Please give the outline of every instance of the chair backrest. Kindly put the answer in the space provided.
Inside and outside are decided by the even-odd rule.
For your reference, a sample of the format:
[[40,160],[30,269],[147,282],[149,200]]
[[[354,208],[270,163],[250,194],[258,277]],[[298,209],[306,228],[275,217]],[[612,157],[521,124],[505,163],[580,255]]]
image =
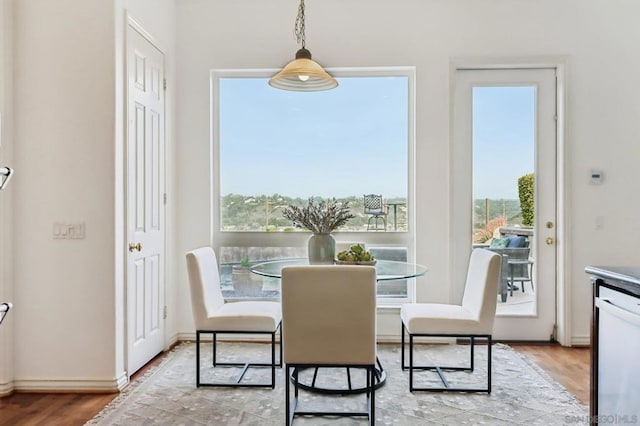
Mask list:
[[202,247],[186,253],[186,258],[189,281],[193,315],[196,329],[201,329],[207,318],[224,304],[224,299],[220,287],[220,279],[218,266],[216,256],[214,250],[210,247]]
[[382,195],[372,194],[366,194],[362,197],[364,197],[364,213],[369,214],[382,213],[384,209]]
[[299,364],[370,365],[375,364],[376,350],[376,274],[374,266],[354,266],[314,265],[312,266],[293,266],[283,268],[281,285],[282,321],[282,338],[285,364]]
[[484,330],[488,333],[492,332],[496,309],[498,285],[500,277],[501,259],[500,255],[492,251],[484,249],[475,249],[471,253],[462,303],[462,307],[474,314]]

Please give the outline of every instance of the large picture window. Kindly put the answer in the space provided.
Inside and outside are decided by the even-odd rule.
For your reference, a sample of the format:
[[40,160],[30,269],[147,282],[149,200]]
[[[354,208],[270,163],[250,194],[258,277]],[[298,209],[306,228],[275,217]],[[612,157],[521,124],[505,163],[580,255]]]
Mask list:
[[[340,83],[338,89],[322,92],[289,92],[275,89],[266,84],[273,71],[217,70],[212,72],[213,200],[213,242],[224,254],[221,261],[225,266],[293,255],[291,247],[300,247],[299,255],[304,255],[305,230],[297,229],[281,213],[286,205],[305,205],[310,197],[348,202],[354,217],[336,233],[336,240],[345,239],[404,250],[404,259],[411,259],[413,242],[411,192],[413,188],[413,68],[392,69],[356,69],[331,71]],[[364,194],[381,194],[385,213],[384,220],[373,221],[364,204]],[[405,299],[409,296],[407,286],[397,289],[386,296]],[[399,251],[379,250],[383,253]]]

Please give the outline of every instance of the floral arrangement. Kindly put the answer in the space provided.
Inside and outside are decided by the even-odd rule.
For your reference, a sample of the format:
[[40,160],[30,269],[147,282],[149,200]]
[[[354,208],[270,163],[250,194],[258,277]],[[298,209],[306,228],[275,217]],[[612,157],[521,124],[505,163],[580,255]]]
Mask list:
[[292,221],[295,227],[306,229],[316,234],[328,234],[343,225],[350,219],[355,217],[351,212],[347,201],[341,204],[337,203],[335,199],[327,200],[321,200],[317,202],[311,197],[306,207],[300,207],[291,205],[283,209],[282,213],[284,217]]

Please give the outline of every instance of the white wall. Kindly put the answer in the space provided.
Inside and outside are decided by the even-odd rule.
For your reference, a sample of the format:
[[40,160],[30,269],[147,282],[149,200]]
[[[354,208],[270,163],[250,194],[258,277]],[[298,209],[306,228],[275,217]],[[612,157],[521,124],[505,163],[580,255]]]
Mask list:
[[[13,166],[11,148],[13,111],[12,104],[12,19],[12,2],[7,0],[0,0],[0,133],[0,166]],[[9,185],[0,194],[0,303],[13,301],[12,280],[12,229],[11,225],[12,209],[13,186]],[[11,390],[13,377],[13,330],[12,311],[11,316],[7,316],[0,327],[0,395],[7,393]]]
[[[575,343],[588,342],[591,301],[591,286],[583,270],[586,264],[637,264],[640,247],[639,217],[640,199],[634,196],[640,172],[635,163],[640,154],[639,133],[640,57],[634,55],[640,36],[635,17],[640,16],[640,3],[629,0],[568,0],[561,2],[553,0],[520,1],[506,0],[407,0],[391,2],[384,0],[309,0],[307,4],[307,46],[322,65],[336,67],[414,65],[417,69],[416,159],[417,261],[430,266],[430,273],[418,283],[420,300],[447,301],[449,296],[450,260],[449,225],[453,212],[449,210],[450,124],[450,63],[456,58],[481,58],[566,57],[568,64],[567,140],[571,211],[568,222],[573,240],[559,242],[569,253],[567,268],[572,294],[571,340]],[[291,59],[298,48],[291,34],[298,4],[291,0],[253,1],[193,0],[177,4],[178,111],[178,185],[179,199],[177,253],[179,332],[193,331],[185,269],[180,254],[192,248],[210,243],[210,213],[209,69],[217,68],[277,68]],[[588,186],[587,171],[594,166],[605,171],[605,185]],[[595,215],[604,216],[604,229],[595,231]]]
[[[12,371],[15,389],[113,389],[122,383],[125,363],[123,290],[124,264],[123,193],[123,120],[122,113],[124,34],[124,7],[128,9],[173,52],[173,1],[121,0],[21,0],[14,2],[14,57],[15,140],[12,144],[17,179],[12,182],[15,205],[12,225],[14,280],[12,287],[16,309],[12,312],[15,338]],[[79,240],[56,240],[52,238],[54,222],[81,222],[86,224],[86,238]],[[167,133],[172,140],[173,130],[169,127]],[[172,273],[169,267],[167,275],[170,282]],[[172,144],[166,153],[173,153]]]
[[[15,2],[14,88],[15,92],[15,168],[20,177],[13,181],[15,206],[14,227],[15,360],[14,371],[16,388],[46,387],[45,379],[63,379],[74,381],[106,380],[113,377],[114,342],[114,214],[113,210],[114,188],[114,112],[113,5],[109,2],[74,0],[55,1],[22,0]],[[58,222],[86,222],[86,238],[82,240],[53,240],[53,223]]]

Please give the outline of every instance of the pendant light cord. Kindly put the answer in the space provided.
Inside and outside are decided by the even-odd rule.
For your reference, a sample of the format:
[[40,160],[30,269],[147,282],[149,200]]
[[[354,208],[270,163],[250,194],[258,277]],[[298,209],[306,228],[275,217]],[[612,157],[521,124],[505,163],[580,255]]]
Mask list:
[[300,43],[303,49],[305,48],[305,9],[304,0],[301,0],[298,10],[298,13],[296,19],[294,28],[294,32],[297,42]]
[[305,0],[300,0],[298,11],[294,27],[294,35],[298,44],[302,46],[295,52],[295,59],[291,61],[275,75],[269,79],[269,85],[277,89],[305,92],[313,92],[333,89],[338,86],[338,81],[325,71],[323,67],[312,59],[311,52],[306,49],[305,20]]

